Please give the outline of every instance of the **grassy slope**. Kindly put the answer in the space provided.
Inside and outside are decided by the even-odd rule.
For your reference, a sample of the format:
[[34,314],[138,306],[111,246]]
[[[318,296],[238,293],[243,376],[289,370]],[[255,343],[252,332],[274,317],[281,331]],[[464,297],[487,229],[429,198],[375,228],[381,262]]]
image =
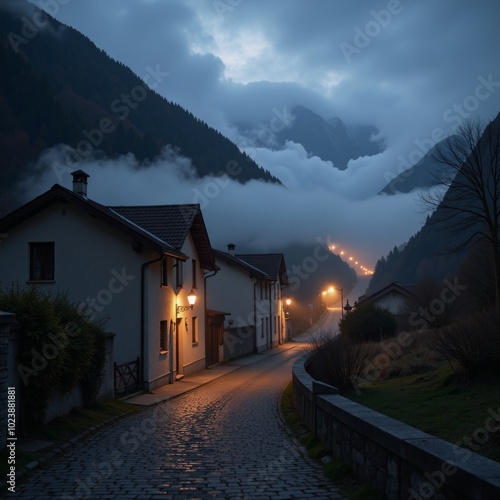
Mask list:
[[449,364],[441,361],[435,370],[424,373],[378,381],[364,388],[360,395],[349,395],[352,400],[434,435],[456,444],[471,440],[474,451],[494,460],[500,461],[500,432],[488,432],[488,441],[482,445],[485,433],[477,430],[484,429],[489,419],[493,426],[500,426],[499,422],[491,422],[491,417],[496,414],[500,420],[500,391],[498,380],[482,380],[463,385],[452,382],[453,372]]

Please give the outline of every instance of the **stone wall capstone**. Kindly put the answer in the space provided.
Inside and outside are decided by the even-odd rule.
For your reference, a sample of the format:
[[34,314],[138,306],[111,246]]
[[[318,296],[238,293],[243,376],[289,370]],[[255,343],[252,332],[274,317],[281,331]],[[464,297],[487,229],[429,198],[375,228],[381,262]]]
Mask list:
[[314,380],[306,371],[307,357],[296,362],[293,368],[292,392],[296,409],[308,427],[333,454],[349,466],[360,480],[378,490],[390,500],[410,499],[417,500],[430,498],[439,500],[458,499],[487,499],[500,498],[500,463],[491,460],[438,438],[358,404],[338,394],[321,394],[314,391]]

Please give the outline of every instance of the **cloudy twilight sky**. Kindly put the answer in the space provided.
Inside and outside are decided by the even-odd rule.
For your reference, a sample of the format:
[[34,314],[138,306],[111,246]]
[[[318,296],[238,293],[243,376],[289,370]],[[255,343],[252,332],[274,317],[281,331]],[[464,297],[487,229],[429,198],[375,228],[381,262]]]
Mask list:
[[[147,74],[149,66],[168,74],[154,90],[215,127],[249,153],[262,166],[280,178],[288,189],[253,183],[249,185],[210,185],[210,179],[189,185],[169,179],[177,187],[166,195],[157,191],[159,171],[145,179],[133,173],[121,181],[130,198],[117,200],[91,183],[88,190],[101,202],[131,203],[128,183],[134,175],[134,194],[149,193],[151,203],[171,203],[201,201],[211,238],[218,247],[231,240],[243,245],[276,245],[284,241],[325,238],[338,243],[369,266],[395,246],[404,242],[421,227],[425,217],[417,203],[415,194],[385,197],[375,195],[400,170],[419,159],[426,150],[468,116],[477,116],[489,121],[500,111],[500,66],[498,56],[500,44],[500,3],[496,0],[392,0],[349,1],[345,0],[110,0],[30,0],[37,6],[53,5],[49,12],[62,22],[77,29],[114,58],[128,65],[139,77]],[[352,160],[346,171],[338,171],[332,164],[307,155],[300,144],[289,143],[283,151],[273,151],[240,135],[234,124],[240,122],[258,122],[272,129],[273,119],[299,103],[326,118],[338,116],[347,124],[369,124],[377,126],[388,148],[380,155]],[[94,172],[95,183],[103,173]]]

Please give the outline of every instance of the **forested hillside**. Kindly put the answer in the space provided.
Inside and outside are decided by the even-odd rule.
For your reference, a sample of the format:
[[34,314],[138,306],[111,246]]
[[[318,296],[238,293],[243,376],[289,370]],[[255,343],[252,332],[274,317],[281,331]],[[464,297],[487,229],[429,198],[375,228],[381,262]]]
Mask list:
[[[491,214],[495,214],[498,222],[498,211],[500,200],[498,172],[498,163],[500,159],[500,113],[496,118],[488,124],[479,140],[475,141],[467,160],[471,162],[481,161],[481,181],[472,178],[474,171],[469,168],[465,174],[458,164],[456,176],[449,176],[452,180],[443,200],[428,218],[421,230],[409,239],[406,244],[392,250],[389,254],[378,261],[367,292],[372,293],[396,280],[401,284],[416,284],[428,280],[439,281],[456,272],[464,262],[467,256],[474,255],[477,261],[476,243],[493,238],[489,225]],[[449,144],[455,144],[459,151],[464,140],[451,135]],[[491,263],[487,254],[483,252],[485,260]],[[451,204],[454,208],[450,210],[448,200],[454,200]],[[481,185],[484,192],[484,199],[481,194]],[[471,185],[465,189],[463,185]],[[456,150],[453,154],[459,156]],[[450,168],[444,164],[445,169]]]
[[[131,152],[140,161],[146,163],[156,157],[166,145],[171,145],[180,155],[190,158],[199,176],[226,173],[242,183],[255,178],[273,182],[279,181],[240,151],[234,143],[178,105],[163,98],[153,90],[162,82],[166,84],[169,75],[161,67],[145,68],[145,74],[137,76],[127,67],[109,57],[87,38],[75,30],[60,23],[23,0],[18,0],[15,10],[9,11],[4,4],[0,9],[0,180],[4,206],[8,205],[18,183],[23,177],[33,172],[37,159],[42,151],[58,144],[67,144],[77,151],[67,161],[72,164],[80,158],[103,154],[113,157]],[[24,10],[18,8],[23,2]]]

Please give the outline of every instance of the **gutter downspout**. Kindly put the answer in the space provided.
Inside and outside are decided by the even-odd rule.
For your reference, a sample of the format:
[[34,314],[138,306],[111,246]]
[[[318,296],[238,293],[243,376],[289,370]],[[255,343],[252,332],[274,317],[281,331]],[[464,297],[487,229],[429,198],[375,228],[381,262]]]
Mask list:
[[270,343],[269,348],[272,348],[273,339],[273,330],[274,320],[272,312],[272,306],[273,300],[271,291],[271,287],[277,282],[274,281],[270,282],[269,291],[269,307],[270,305],[269,311],[270,309],[269,318],[269,323],[270,339]]
[[144,382],[144,370],[145,348],[145,282],[145,271],[146,267],[154,263],[162,261],[166,258],[166,254],[162,254],[161,257],[146,262],[141,265],[141,330],[140,334],[141,338],[141,353],[140,357],[141,369],[141,375],[140,385],[143,390]]
[[211,274],[204,274],[204,312],[205,316],[204,319],[205,331],[204,335],[205,339],[205,368],[207,364],[206,358],[207,346],[207,334],[206,336],[207,330],[208,321],[207,314],[207,279],[212,277],[214,276],[218,273],[218,269],[214,270],[213,270]]

